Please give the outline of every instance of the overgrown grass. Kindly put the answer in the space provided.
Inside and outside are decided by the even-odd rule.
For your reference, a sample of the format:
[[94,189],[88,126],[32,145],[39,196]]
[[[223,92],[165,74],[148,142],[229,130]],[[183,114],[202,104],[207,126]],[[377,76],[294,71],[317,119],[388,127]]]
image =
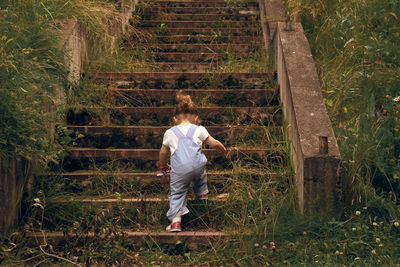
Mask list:
[[[242,173],[250,167],[238,161],[234,163],[234,173],[223,187],[229,193],[225,203],[206,205],[198,209],[203,213],[205,208],[208,216],[218,214],[217,222],[223,221],[224,231],[234,234],[231,240],[213,244],[192,252],[188,245],[178,242],[172,245],[158,244],[150,240],[136,247],[129,239],[113,235],[125,226],[134,225],[140,230],[147,223],[159,230],[165,206],[146,214],[144,210],[118,205],[113,212],[75,205],[73,211],[48,204],[49,197],[68,192],[95,195],[115,194],[117,198],[138,193],[149,188],[134,181],[120,181],[106,173],[95,180],[89,191],[78,184],[59,177],[48,183],[41,177],[35,187],[43,189],[27,203],[32,206],[31,215],[25,225],[26,233],[43,228],[42,213],[48,222],[54,219],[62,220],[70,231],[78,234],[79,238],[72,238],[60,246],[46,246],[45,250],[66,259],[90,265],[121,265],[125,264],[175,266],[183,264],[193,265],[208,264],[214,266],[304,265],[308,266],[377,265],[396,265],[400,260],[400,252],[397,244],[400,237],[399,218],[399,208],[394,203],[399,194],[398,178],[399,174],[399,104],[393,100],[400,94],[398,88],[399,66],[397,40],[399,29],[396,25],[399,15],[399,4],[394,1],[379,2],[375,0],[359,1],[352,0],[330,1],[287,0],[289,10],[299,11],[314,53],[326,98],[326,103],[332,116],[344,160],[345,183],[352,189],[348,202],[353,204],[342,217],[323,220],[303,216],[298,212],[295,188],[288,157],[278,158],[282,175],[277,179],[267,176],[262,179],[256,179]],[[26,238],[22,232],[15,232],[1,245],[0,262],[7,265],[16,264],[63,265],[62,259],[47,256],[36,246],[25,249]],[[149,63],[147,55],[111,49],[110,56],[98,59],[92,69],[102,66],[103,70],[120,70],[135,71],[141,60],[144,67]],[[105,90],[96,91],[95,85],[82,82],[69,97],[70,103],[81,102],[73,108],[95,104],[106,105]],[[229,59],[227,71],[237,70],[241,63],[256,63],[249,71],[265,71],[266,55],[259,59]],[[265,173],[280,172],[279,168],[274,169],[267,165],[256,163],[250,165]],[[242,145],[276,141],[266,132],[266,139],[259,140],[245,139]],[[87,240],[85,235],[89,230],[98,233],[93,239]],[[121,171],[111,162],[106,170],[116,172]],[[288,141],[279,146],[289,154]],[[21,50],[22,56],[34,53]],[[378,197],[373,188],[384,195]]]
[[49,129],[59,121],[59,112],[64,108],[62,96],[67,85],[63,52],[58,43],[60,25],[59,22],[63,19],[78,18],[86,26],[89,39],[89,46],[94,48],[99,53],[106,51],[110,45],[107,34],[111,21],[116,21],[117,6],[109,1],[75,0],[68,1],[58,0],[39,1],[35,0],[21,0],[13,1],[5,0],[0,3],[0,95],[0,158],[16,156],[21,156],[44,163],[54,160],[59,157],[63,147],[51,141]]
[[287,5],[290,12],[299,14],[316,60],[326,104],[331,116],[343,158],[344,187],[350,188],[348,203],[361,203],[365,201],[369,190],[374,190],[379,194],[383,194],[399,204],[400,188],[400,101],[398,97],[400,93],[399,85],[400,79],[400,56],[398,40],[400,33],[399,21],[400,15],[400,3],[396,1],[379,1],[375,0],[359,1],[354,0],[330,1],[286,0]]

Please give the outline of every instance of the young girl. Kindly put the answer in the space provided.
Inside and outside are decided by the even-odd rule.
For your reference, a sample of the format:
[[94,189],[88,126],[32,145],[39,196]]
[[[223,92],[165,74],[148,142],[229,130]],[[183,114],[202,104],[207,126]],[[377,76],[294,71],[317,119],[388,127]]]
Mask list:
[[170,232],[181,232],[181,217],[189,212],[186,206],[187,200],[186,196],[192,181],[193,183],[193,189],[197,199],[208,199],[207,175],[205,169],[207,160],[201,149],[203,143],[206,143],[210,148],[215,148],[220,155],[225,155],[226,149],[220,142],[213,138],[203,126],[197,126],[198,120],[198,115],[197,110],[189,95],[184,95],[179,92],[176,97],[179,102],[175,109],[174,121],[176,125],[165,132],[162,145],[159,156],[161,169],[158,173],[166,173],[168,170],[168,154],[171,153],[170,191],[169,200],[170,204],[170,208],[166,215],[172,223],[165,229]]

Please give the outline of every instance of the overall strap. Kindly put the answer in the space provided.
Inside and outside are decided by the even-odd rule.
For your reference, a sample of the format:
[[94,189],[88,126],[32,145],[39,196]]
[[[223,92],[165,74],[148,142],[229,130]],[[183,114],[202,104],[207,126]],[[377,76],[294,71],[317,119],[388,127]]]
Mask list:
[[177,137],[179,139],[184,138],[185,136],[177,126],[172,127],[171,129]]
[[189,129],[186,135],[187,138],[193,139],[194,134],[197,128],[197,126],[192,124]]

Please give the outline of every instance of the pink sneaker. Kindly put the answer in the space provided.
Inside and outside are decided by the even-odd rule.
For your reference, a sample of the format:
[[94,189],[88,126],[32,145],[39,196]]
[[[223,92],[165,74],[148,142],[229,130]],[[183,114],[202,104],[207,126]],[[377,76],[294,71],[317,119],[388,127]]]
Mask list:
[[197,196],[197,199],[200,200],[207,200],[208,198],[208,194],[205,194]]
[[169,167],[165,167],[153,173],[154,175],[158,177],[166,175],[170,172],[170,168]]
[[181,222],[173,222],[175,223],[171,223],[168,227],[167,225],[166,231],[171,232],[180,232],[182,231],[181,226]]

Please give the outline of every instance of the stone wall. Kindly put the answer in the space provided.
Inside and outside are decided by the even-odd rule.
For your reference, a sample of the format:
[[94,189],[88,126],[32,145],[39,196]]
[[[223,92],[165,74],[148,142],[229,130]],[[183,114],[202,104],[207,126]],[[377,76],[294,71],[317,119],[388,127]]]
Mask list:
[[341,157],[333,129],[325,106],[315,65],[307,38],[300,23],[287,22],[284,14],[283,3],[279,0],[261,0],[264,7],[264,17],[269,18],[275,18],[270,20],[265,19],[264,32],[266,45],[274,50],[274,62],[280,88],[280,95],[284,110],[285,119],[289,126],[288,133],[291,144],[291,153],[294,165],[300,209],[304,212],[309,214],[330,215],[334,214],[340,206],[338,187],[340,183],[340,169]]

